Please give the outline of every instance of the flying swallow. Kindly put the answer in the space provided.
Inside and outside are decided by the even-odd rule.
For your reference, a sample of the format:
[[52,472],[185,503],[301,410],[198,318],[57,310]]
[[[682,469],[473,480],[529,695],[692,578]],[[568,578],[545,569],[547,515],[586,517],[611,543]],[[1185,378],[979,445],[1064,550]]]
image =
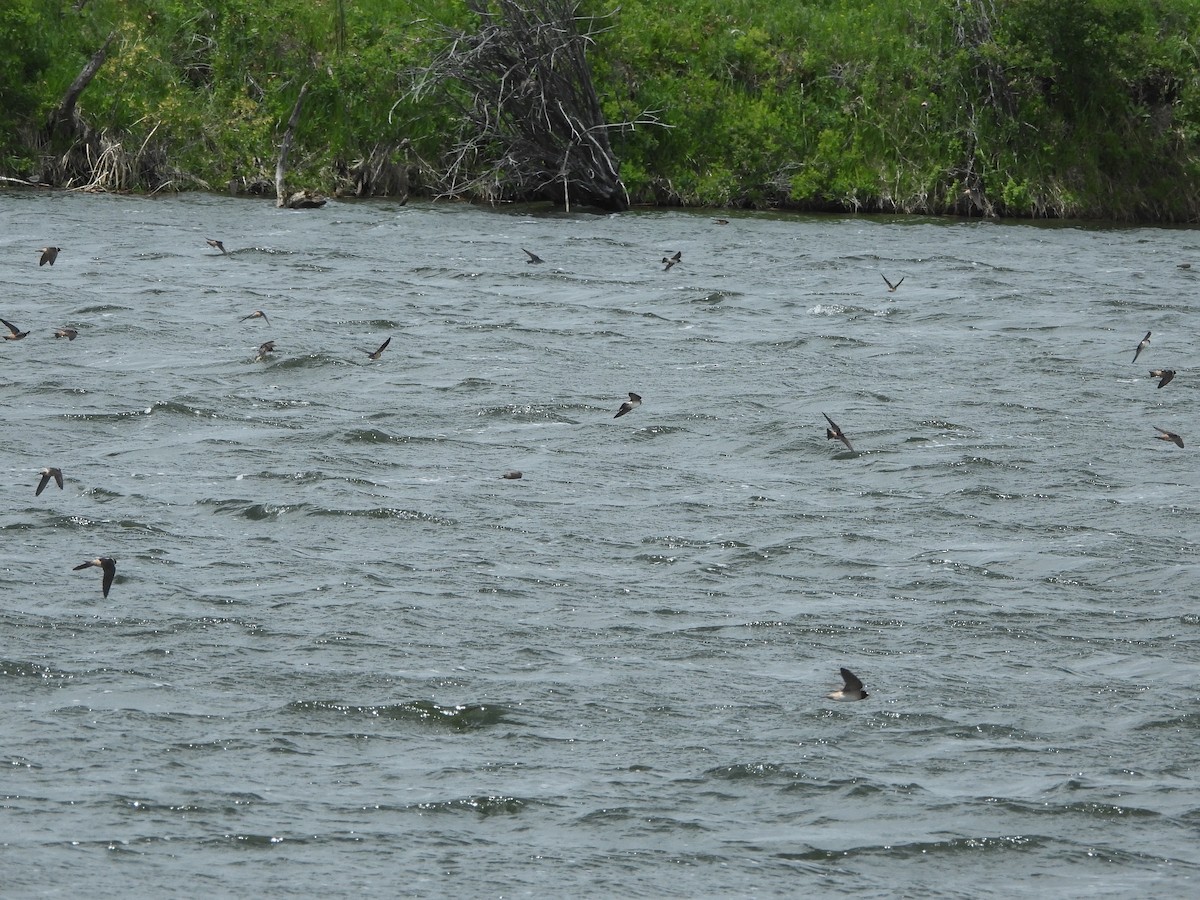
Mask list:
[[660,261],[665,265],[663,271],[667,271],[675,265],[681,262],[681,251],[677,251],[673,256],[665,257]]
[[729,219],[717,218],[712,221],[716,224],[721,225],[725,225],[729,224]]
[[841,429],[828,415],[823,413],[830,426],[826,432],[827,439],[835,439],[839,440],[851,451],[853,451],[853,447]]
[[245,321],[250,319],[261,318],[269,325],[269,320],[266,315],[262,310],[258,310],[248,315],[243,317],[238,321]]
[[42,248],[38,251],[41,255],[39,261],[39,266],[50,264],[52,267],[55,262],[58,254],[62,248],[54,246]]
[[622,403],[614,418],[618,418],[626,414],[641,405],[642,400],[641,396],[633,392],[628,392],[629,400]]
[[514,480],[521,479],[523,475],[522,471],[512,470],[504,473],[501,477],[508,480]]
[[52,467],[47,467],[42,469],[40,473],[41,477],[38,485],[35,491],[35,496],[40,496],[52,477],[61,491],[63,488],[63,476],[60,468]]
[[840,673],[844,683],[843,688],[826,695],[830,699],[841,701],[856,701],[866,699],[869,695],[863,688],[863,684],[861,680],[846,668],[841,668]]
[[257,355],[255,361],[263,361],[271,353],[275,350],[275,340],[270,340],[263,343],[259,346]]
[[897,282],[893,283],[884,275],[881,272],[881,276],[887,285],[888,289],[888,292],[895,292],[897,288],[901,285],[906,276],[902,276]]
[[0,322],[9,329],[10,333],[1,336],[6,340],[14,341],[24,339],[29,333],[28,331],[21,331],[9,321],[0,318]]
[[1148,331],[1143,339],[1139,343],[1135,351],[1133,359],[1134,363],[1142,351],[1149,345],[1152,332]]
[[228,255],[228,252],[225,248],[222,241],[215,239],[205,239],[208,246],[213,249],[218,250],[224,255]]
[[1172,381],[1176,374],[1175,370],[1167,369],[1157,369],[1155,370],[1150,370],[1149,374],[1153,377],[1160,379],[1157,387],[1161,388]]
[[382,354],[390,343],[391,337],[389,337],[374,351],[362,351],[372,360],[376,360],[380,359]]
[[107,557],[101,557],[92,560],[86,561],[74,567],[73,571],[77,571],[91,567],[98,567],[103,570],[102,587],[103,596],[107,598],[115,576],[115,559]]
[[76,329],[66,327],[55,329],[54,334],[55,339],[66,338],[70,341],[73,341],[76,337],[78,333]]
[[1160,432],[1156,437],[1161,440],[1172,442],[1180,448],[1184,448],[1184,442],[1182,438],[1179,434],[1154,426],[1156,430]]
[[523,252],[529,257],[526,264],[539,264],[545,262],[542,258],[536,254],[526,249],[522,248]]

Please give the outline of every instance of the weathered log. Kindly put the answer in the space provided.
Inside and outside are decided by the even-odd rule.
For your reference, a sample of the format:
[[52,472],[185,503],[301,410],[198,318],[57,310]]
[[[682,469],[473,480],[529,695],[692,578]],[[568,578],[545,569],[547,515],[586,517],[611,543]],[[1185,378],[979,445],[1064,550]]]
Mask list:
[[52,139],[57,138],[78,139],[87,137],[87,128],[76,108],[79,97],[92,81],[107,58],[109,48],[118,33],[115,29],[108,36],[102,45],[83,68],[64,94],[59,104],[49,115],[47,123],[47,132]]
[[275,181],[277,200],[277,207],[282,208],[290,205],[285,188],[285,175],[287,158],[290,151],[296,128],[299,120],[302,107],[308,88],[308,83],[304,82],[300,90],[288,122],[281,144],[275,175]]

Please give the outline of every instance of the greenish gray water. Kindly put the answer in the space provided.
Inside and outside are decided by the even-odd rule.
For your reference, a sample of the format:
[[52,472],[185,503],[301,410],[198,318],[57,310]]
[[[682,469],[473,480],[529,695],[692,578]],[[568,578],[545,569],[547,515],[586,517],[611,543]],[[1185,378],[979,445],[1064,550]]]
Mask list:
[[[1200,872],[1197,541],[1193,339],[1199,258],[1195,231],[827,217],[742,216],[725,225],[682,211],[602,216],[341,202],[306,214],[206,195],[149,200],[76,194],[0,194],[1,315],[31,335],[0,347],[4,389],[0,677],[6,767],[0,849],[6,896],[351,896],[1183,896]],[[825,700],[845,665],[863,677],[871,698],[848,705]],[[98,569],[70,570],[99,554],[118,558],[117,582],[104,600]],[[61,466],[67,486],[33,494],[44,465]],[[823,412],[842,425],[857,452],[825,439]],[[1155,439],[1154,425],[1184,434],[1186,450]],[[1180,374],[1160,391],[1147,370],[1165,365]],[[63,246],[55,267],[36,265],[39,246]],[[629,416],[612,417],[629,390],[645,399]],[[657,260],[680,249],[684,261],[667,272]],[[1148,329],[1153,342],[1134,364],[1133,348]],[[73,343],[51,336],[63,324],[79,329]]]

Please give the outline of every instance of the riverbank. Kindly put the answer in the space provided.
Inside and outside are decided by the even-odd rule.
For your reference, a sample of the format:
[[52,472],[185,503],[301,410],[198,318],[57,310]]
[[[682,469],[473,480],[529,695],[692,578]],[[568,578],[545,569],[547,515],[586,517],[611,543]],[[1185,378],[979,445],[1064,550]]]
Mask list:
[[[834,0],[821,8],[686,0],[667,8],[637,0],[615,10],[588,2],[580,12],[602,17],[585,26],[591,80],[629,204],[1107,219],[1169,222],[1200,221],[1200,80],[1195,73],[1200,10],[1184,0],[990,2],[983,0],[856,3]],[[446,46],[447,29],[478,30],[479,20],[455,3],[257,1],[196,9],[183,2],[79,3],[52,10],[31,2],[11,4],[0,20],[13,39],[0,52],[0,176],[63,186],[142,191],[199,189],[274,194],[276,156],[298,93],[308,85],[286,172],[290,188],[363,196],[435,196],[458,192],[474,199],[534,199],[554,194],[496,169],[486,147],[467,147],[454,89],[418,92],[413,89]],[[107,55],[64,119],[61,109],[69,88],[107,40]]]

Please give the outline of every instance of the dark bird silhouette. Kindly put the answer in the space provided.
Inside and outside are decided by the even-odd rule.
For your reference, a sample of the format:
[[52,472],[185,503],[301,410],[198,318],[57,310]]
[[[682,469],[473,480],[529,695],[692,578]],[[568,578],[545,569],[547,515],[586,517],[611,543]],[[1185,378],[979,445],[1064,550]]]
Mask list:
[[898,287],[902,284],[906,276],[902,276],[897,282],[893,283],[884,275],[881,272],[881,276],[887,285],[889,294],[891,292],[895,292]]
[[374,351],[362,351],[372,360],[376,360],[380,359],[384,351],[390,343],[391,337],[389,337]]
[[76,329],[66,327],[55,329],[54,334],[55,339],[66,338],[70,341],[73,341],[76,337],[78,333]]
[[106,599],[112,584],[115,577],[115,559],[107,557],[100,557],[80,564],[74,567],[73,571],[77,571],[91,567],[97,567],[101,568],[103,573],[102,584],[102,589],[103,595]]
[[1184,448],[1184,442],[1182,438],[1179,434],[1154,426],[1159,433],[1156,438],[1174,443],[1178,448]]
[[1154,370],[1150,370],[1149,374],[1153,377],[1160,379],[1156,388],[1161,388],[1172,381],[1176,374],[1175,370],[1169,369],[1158,369]]
[[823,413],[830,427],[826,430],[827,439],[835,439],[840,440],[850,451],[854,451],[852,445],[841,429],[828,415]]
[[729,219],[717,218],[713,220],[715,224],[721,225],[725,225],[729,224]]
[[504,473],[501,477],[508,480],[515,480],[523,478],[523,473],[520,471],[512,470]]
[[641,405],[642,400],[641,396],[633,392],[628,392],[629,400],[622,403],[614,418],[618,418],[626,414]]
[[0,318],[0,322],[9,329],[9,334],[2,335],[5,340],[16,341],[24,338],[30,333],[27,331],[21,331],[9,321]]
[[224,255],[228,255],[228,252],[224,246],[222,241],[215,239],[205,239],[208,246],[213,249],[218,250]]
[[1148,331],[1143,339],[1138,343],[1133,359],[1134,363],[1142,351],[1149,345],[1152,332]]
[[39,261],[39,267],[48,264],[53,266],[56,260],[58,253],[63,249],[60,247],[51,247],[40,248],[39,252],[41,255]]
[[675,254],[669,257],[664,257],[661,261],[664,265],[663,271],[667,271],[675,265],[681,262],[681,251],[677,251]]
[[527,264],[539,264],[545,262],[542,258],[536,254],[526,249],[522,248],[523,252],[528,256]]
[[846,668],[841,668],[840,673],[844,683],[842,688],[827,695],[830,699],[841,701],[858,701],[866,698],[870,695],[864,690],[862,681]]
[[263,343],[259,346],[257,355],[255,361],[262,361],[275,350],[275,340],[270,340]]
[[38,485],[35,491],[35,496],[40,496],[52,477],[61,491],[63,488],[63,476],[60,468],[52,467],[47,467],[42,469],[40,473],[41,477]]
[[258,310],[248,315],[243,317],[238,321],[244,321],[257,318],[262,318],[269,326],[269,320],[266,315],[262,310]]

